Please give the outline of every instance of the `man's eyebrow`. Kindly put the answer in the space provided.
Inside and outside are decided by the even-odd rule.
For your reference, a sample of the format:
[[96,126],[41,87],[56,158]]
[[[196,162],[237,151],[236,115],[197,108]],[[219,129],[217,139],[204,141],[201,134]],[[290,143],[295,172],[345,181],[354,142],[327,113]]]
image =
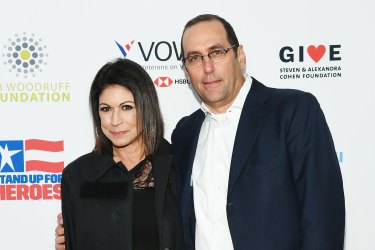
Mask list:
[[[208,48],[208,52],[212,51],[212,50],[224,48],[224,46],[218,43],[216,44],[215,44],[211,46]],[[192,55],[202,55],[202,53],[198,51],[190,51],[187,53],[187,57],[191,56]]]

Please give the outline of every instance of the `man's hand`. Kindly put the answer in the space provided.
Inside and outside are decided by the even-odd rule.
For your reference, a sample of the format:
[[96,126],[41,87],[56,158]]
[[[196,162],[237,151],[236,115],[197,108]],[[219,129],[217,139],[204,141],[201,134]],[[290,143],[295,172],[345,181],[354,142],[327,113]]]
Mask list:
[[56,226],[55,233],[55,249],[58,250],[64,250],[65,248],[65,242],[64,231],[63,222],[62,213],[59,213],[57,217],[58,225]]

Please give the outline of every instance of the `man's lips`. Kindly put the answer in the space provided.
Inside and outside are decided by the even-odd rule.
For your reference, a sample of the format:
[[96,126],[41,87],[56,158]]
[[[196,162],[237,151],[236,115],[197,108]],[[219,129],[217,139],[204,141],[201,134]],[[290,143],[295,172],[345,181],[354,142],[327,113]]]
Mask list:
[[203,84],[206,85],[213,85],[221,83],[220,82],[220,80],[211,80],[207,81],[203,81]]

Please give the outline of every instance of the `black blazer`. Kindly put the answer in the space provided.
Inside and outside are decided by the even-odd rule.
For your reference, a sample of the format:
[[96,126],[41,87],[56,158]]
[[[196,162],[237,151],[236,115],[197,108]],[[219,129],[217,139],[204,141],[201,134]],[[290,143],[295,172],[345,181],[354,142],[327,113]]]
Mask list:
[[[314,95],[300,91],[275,89],[266,87],[253,78],[252,86],[244,104],[235,139],[229,177],[226,212],[234,250],[342,250],[344,240],[345,208],[342,178],[332,138],[324,116]],[[200,129],[205,116],[201,109],[179,121],[172,135],[172,141],[174,157],[173,166],[176,170],[177,191],[181,206],[186,245],[188,250],[194,249],[195,219],[191,180],[191,175]]]
[[[80,157],[68,165],[63,171],[62,184],[62,211],[64,220],[65,236],[65,245],[67,250],[132,250],[132,204],[133,192],[131,176],[122,164],[115,164],[111,155],[105,154],[99,155],[92,152]],[[170,168],[172,156],[168,151],[169,143],[163,140],[163,147],[150,158],[153,168],[156,216],[161,250],[184,250],[183,236],[180,212],[178,206],[174,187],[175,183],[170,173]]]

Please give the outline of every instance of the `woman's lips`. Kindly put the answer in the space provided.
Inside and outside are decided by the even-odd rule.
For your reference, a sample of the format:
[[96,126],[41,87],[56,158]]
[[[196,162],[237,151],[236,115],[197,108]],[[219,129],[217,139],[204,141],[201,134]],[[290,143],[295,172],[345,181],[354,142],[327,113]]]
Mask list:
[[118,136],[122,136],[122,135],[126,134],[126,131],[111,131],[111,134],[116,137]]

